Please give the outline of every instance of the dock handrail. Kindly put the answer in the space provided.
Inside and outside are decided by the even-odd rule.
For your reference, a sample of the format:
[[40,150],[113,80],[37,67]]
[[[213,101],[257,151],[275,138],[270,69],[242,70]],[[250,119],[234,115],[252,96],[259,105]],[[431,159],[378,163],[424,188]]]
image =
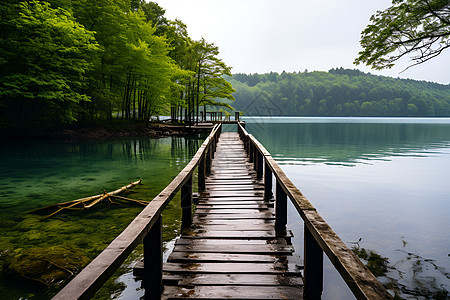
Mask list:
[[209,135],[202,144],[186,167],[180,172],[164,190],[157,195],[127,227],[119,236],[74,278],[53,298],[62,300],[75,299],[89,299],[94,295],[122,264],[125,260],[140,243],[144,243],[144,272],[145,276],[144,285],[147,299],[159,299],[162,286],[162,220],[161,213],[181,188],[181,204],[183,212],[182,219],[182,228],[189,227],[192,221],[192,178],[194,170],[198,166],[198,176],[199,192],[205,189],[205,177],[210,171],[211,163],[221,130],[222,124],[216,124]]
[[380,282],[355,255],[324,220],[310,202],[292,182],[261,143],[257,139],[247,132],[243,126],[238,123],[238,131],[251,162],[254,162],[257,178],[262,178],[264,168],[264,184],[265,198],[272,198],[272,173],[276,179],[275,213],[276,217],[275,226],[277,230],[284,230],[287,223],[287,196],[291,200],[304,222],[304,298],[309,299],[320,299],[323,288],[323,253],[324,251],[357,299],[392,299],[392,297]]

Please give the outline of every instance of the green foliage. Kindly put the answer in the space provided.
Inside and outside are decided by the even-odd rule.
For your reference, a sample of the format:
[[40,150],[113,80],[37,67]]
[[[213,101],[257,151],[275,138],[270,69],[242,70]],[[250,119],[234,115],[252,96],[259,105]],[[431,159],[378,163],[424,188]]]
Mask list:
[[370,18],[371,23],[366,27],[362,33],[360,42],[363,49],[355,61],[356,64],[364,63],[377,69],[391,68],[397,60],[404,56],[410,56],[414,65],[422,63],[437,56],[444,50],[450,47],[450,4],[448,0],[393,0],[391,6],[383,11],[379,11]]
[[332,69],[328,72],[291,73],[243,74],[235,74],[229,79],[236,91],[233,95],[237,99],[233,105],[237,110],[243,111],[248,115],[280,115],[303,116],[382,116],[386,117],[413,116],[450,116],[450,86],[429,82],[399,79],[381,76],[366,74],[357,70],[347,70],[341,68]]
[[0,54],[2,58],[0,73],[0,103],[3,108],[0,114],[3,122],[0,128],[16,122],[41,124],[45,129],[47,122],[59,124],[72,122],[76,116],[76,110],[79,103],[89,101],[90,97],[84,93],[86,86],[86,74],[92,67],[90,55],[98,50],[98,45],[95,41],[93,32],[87,30],[75,20],[70,12],[61,8],[53,9],[47,2],[32,1],[15,4],[1,3],[2,11],[6,12],[0,22],[1,31],[0,42]]
[[51,129],[77,122],[90,123],[115,117],[127,120],[147,121],[153,116],[165,113],[170,108],[179,111],[188,106],[190,119],[195,109],[193,101],[197,98],[197,113],[199,103],[215,104],[215,97],[233,99],[231,85],[223,79],[222,74],[231,74],[229,69],[218,57],[218,48],[204,41],[194,42],[188,37],[186,25],[179,20],[171,21],[164,17],[164,9],[155,3],[138,0],[49,0],[45,1],[9,1],[0,3],[0,131],[18,134],[17,130],[39,130],[42,134]]

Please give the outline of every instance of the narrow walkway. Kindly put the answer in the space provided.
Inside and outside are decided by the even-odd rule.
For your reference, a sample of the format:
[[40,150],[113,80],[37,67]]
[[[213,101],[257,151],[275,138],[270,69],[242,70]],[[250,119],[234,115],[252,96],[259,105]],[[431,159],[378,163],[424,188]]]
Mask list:
[[184,230],[173,251],[164,265],[164,284],[163,299],[189,298],[218,299],[226,298],[255,299],[301,299],[303,293],[299,267],[302,263],[298,257],[292,254],[294,250],[290,242],[291,232],[275,232],[273,200],[264,200],[262,182],[257,180],[251,164],[245,154],[243,143],[236,132],[224,132],[220,137],[212,164],[211,174],[206,181],[206,190],[200,195],[192,227]]

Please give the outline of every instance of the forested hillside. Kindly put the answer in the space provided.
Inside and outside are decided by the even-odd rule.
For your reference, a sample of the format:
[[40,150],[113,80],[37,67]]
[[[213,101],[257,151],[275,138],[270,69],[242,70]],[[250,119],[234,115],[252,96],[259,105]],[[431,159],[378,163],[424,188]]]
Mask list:
[[288,73],[244,74],[234,74],[230,81],[236,90],[234,96],[236,100],[233,106],[237,111],[242,111],[247,115],[327,116],[450,116],[450,85],[445,85],[429,82],[393,78],[368,74],[355,70],[339,68],[324,72],[315,71],[311,72]]
[[192,40],[188,35],[186,25],[179,20],[169,20],[164,16],[165,10],[156,3],[139,0],[61,0],[31,1],[9,0],[0,2],[0,133],[18,133],[31,131],[45,133],[48,129],[59,128],[75,122],[88,123],[115,118],[148,121],[150,117],[162,113],[169,114],[178,119],[182,113],[191,120],[198,115],[199,105],[214,104],[216,97],[231,99],[232,86],[223,78],[224,73],[231,75],[229,67],[218,58],[219,50],[215,45],[204,40]]

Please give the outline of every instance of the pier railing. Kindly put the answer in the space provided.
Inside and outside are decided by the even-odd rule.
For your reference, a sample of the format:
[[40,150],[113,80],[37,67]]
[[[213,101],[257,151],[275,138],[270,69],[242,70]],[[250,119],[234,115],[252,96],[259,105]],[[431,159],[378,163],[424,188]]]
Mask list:
[[[196,168],[198,169],[198,191],[205,190],[205,177],[211,172],[211,161],[223,126],[217,123],[187,166],[182,170],[164,190],[155,197],[116,239],[58,293],[53,299],[90,299],[113,274],[140,243],[144,244],[144,286],[147,299],[159,299],[161,294],[163,254],[162,241],[162,211],[180,190],[181,194],[182,228],[189,227],[192,221],[192,195],[193,175]],[[323,252],[327,255],[357,299],[391,299],[391,296],[373,274],[369,271],[323,219],[313,206],[287,176],[264,147],[238,123],[238,131],[251,162],[253,162],[257,177],[264,180],[264,197],[270,200],[273,196],[272,186],[274,176],[276,181],[275,200],[276,230],[285,230],[287,222],[287,197],[291,200],[304,222],[304,299],[320,299],[323,288]]]
[[161,214],[164,209],[177,193],[181,189],[182,223],[182,228],[189,227],[192,221],[192,179],[194,171],[198,167],[198,178],[199,192],[205,189],[205,178],[211,169],[211,163],[221,130],[221,124],[216,124],[209,135],[202,144],[190,162],[173,180],[165,189],[154,198],[117,238],[74,278],[53,298],[62,300],[75,299],[90,299],[115,272],[138,245],[143,242],[144,248],[144,286],[146,294],[146,299],[159,299],[162,287],[162,271],[163,255],[162,232],[162,219]]
[[374,275],[370,272],[324,220],[309,201],[291,181],[269,153],[259,141],[246,131],[244,127],[238,123],[238,131],[251,162],[253,162],[257,177],[261,179],[264,177],[264,196],[268,199],[273,197],[272,188],[274,175],[276,180],[275,203],[275,213],[276,217],[275,224],[276,230],[285,230],[287,222],[287,197],[291,200],[304,222],[304,299],[320,299],[323,288],[323,253],[325,253],[357,299],[391,299],[392,297]]

